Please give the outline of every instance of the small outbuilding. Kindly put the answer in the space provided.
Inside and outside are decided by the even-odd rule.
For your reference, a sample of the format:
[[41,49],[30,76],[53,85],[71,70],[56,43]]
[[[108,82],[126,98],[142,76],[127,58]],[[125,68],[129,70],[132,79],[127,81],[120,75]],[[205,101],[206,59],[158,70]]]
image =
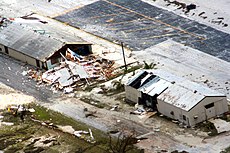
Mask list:
[[[91,49],[91,44],[85,41],[78,37],[66,34],[66,33],[61,31],[54,34],[54,32],[59,30],[57,27],[56,30],[54,25],[48,25],[48,22],[42,21],[44,22],[39,22],[40,20],[36,18],[34,19],[26,20],[25,19],[20,22],[16,22],[8,23],[7,26],[0,30],[0,52],[7,54],[12,57],[19,60],[39,68],[48,69],[52,68],[58,64],[61,60],[61,54],[65,55],[67,48],[69,48],[74,51],[78,53],[80,52],[84,54],[88,54],[92,52]],[[27,22],[33,22],[37,21],[37,23],[32,23],[28,24]],[[47,30],[41,30],[46,29]]]
[[137,74],[129,80],[125,87],[126,97],[127,101],[137,103],[153,109],[168,117],[181,122],[188,126],[193,126],[198,123],[206,120],[211,118],[219,116],[228,111],[227,99],[225,95],[217,92],[206,87],[193,82],[186,79],[178,77],[168,73],[161,71],[151,71],[143,70]]

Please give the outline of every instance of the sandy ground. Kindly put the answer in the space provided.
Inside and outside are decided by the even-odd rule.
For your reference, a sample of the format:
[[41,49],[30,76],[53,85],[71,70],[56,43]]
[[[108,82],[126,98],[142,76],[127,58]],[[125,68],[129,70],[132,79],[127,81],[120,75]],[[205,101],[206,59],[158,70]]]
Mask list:
[[[144,121],[137,116],[130,115],[128,110],[119,112],[96,108],[91,105],[82,102],[75,98],[70,98],[63,96],[52,96],[50,91],[35,86],[36,84],[32,81],[25,80],[21,74],[23,70],[23,64],[14,60],[1,55],[0,81],[13,87],[17,84],[15,88],[27,94],[35,96],[36,99],[42,97],[43,101],[38,102],[41,104],[52,109],[59,111],[77,120],[79,120],[103,130],[107,130],[113,127],[120,127],[124,126],[128,128],[133,128],[134,126],[140,135],[147,134],[147,139],[138,143],[139,146],[146,149],[146,152],[157,152],[166,149],[173,151],[175,149],[181,150],[186,150],[193,153],[199,152],[216,153],[229,146],[230,136],[229,132],[227,132],[215,137],[207,137],[206,133],[180,128],[175,124],[161,119],[152,119]],[[144,56],[134,55],[139,56],[138,59],[159,63],[157,67],[198,82],[203,83],[207,78],[213,87],[213,89],[223,92],[229,95],[229,90],[215,89],[219,87],[229,89],[229,64],[224,62],[224,66],[220,60],[208,61],[205,55],[201,54],[194,54],[194,58],[190,59],[191,55],[189,54],[179,55],[160,54],[155,54],[148,59]],[[24,0],[0,0],[0,15],[8,17],[18,17],[35,12],[48,16],[55,16],[67,11],[90,3],[97,0],[83,0],[79,1],[63,0],[58,1],[52,0],[51,3],[44,0],[36,0],[32,1]],[[229,27],[222,27],[208,21],[208,19],[220,17],[213,13],[217,10],[220,15],[225,17],[223,22],[228,23],[227,15],[228,11],[225,6],[229,6],[227,1],[217,1],[220,3],[217,6],[224,8],[225,10],[214,8],[210,9],[210,5],[215,2],[213,0],[208,3],[203,3],[208,1],[194,1],[190,0],[185,3],[193,2],[200,5],[195,12],[191,11],[187,17],[192,18],[191,12],[196,14],[196,20],[227,32]],[[7,99],[7,103],[12,101],[19,103],[34,101],[33,97],[25,95],[19,92],[0,84],[0,96],[5,98],[1,106],[5,106],[5,99]],[[120,47],[112,44],[112,43],[75,29],[78,34],[86,40],[95,44],[100,44],[93,46],[95,51],[101,53],[102,51],[101,45],[104,47],[104,51],[108,50],[113,52],[114,50],[120,52]],[[168,9],[185,16],[181,10],[176,10],[174,6],[165,7],[165,3],[158,1],[150,3]],[[205,19],[199,17],[197,14],[201,12],[203,8],[213,10],[209,12],[214,15]],[[86,118],[83,110],[85,107],[92,111],[96,111],[96,117]],[[17,101],[14,99],[10,101],[14,96],[18,96]],[[178,59],[171,59],[176,56]],[[155,49],[159,49],[157,45]],[[104,99],[108,101],[112,99]],[[114,57],[112,53],[111,57]],[[228,84],[224,84],[228,81]]]
[[8,107],[6,106],[13,105],[26,104],[28,103],[35,102],[35,101],[34,97],[26,95],[25,95],[5,85],[0,82],[0,109],[5,109]]

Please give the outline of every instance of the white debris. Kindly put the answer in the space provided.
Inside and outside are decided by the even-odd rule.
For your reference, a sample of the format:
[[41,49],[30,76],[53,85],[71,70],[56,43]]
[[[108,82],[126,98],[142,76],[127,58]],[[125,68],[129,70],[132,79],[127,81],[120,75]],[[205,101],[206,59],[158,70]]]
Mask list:
[[30,112],[33,113],[35,112],[35,109],[31,108],[27,110]]
[[74,131],[74,133],[73,134],[78,137],[80,138],[82,134],[88,134],[90,132],[80,130],[78,131]]
[[58,128],[64,132],[72,134],[74,134],[75,131],[72,126],[60,126],[59,124]]
[[8,122],[1,122],[2,125],[10,126],[14,125],[14,123]]
[[75,90],[71,87],[66,87],[65,89],[64,87],[64,93],[66,94],[71,93]]
[[95,93],[99,94],[103,92],[104,91],[100,88],[96,88],[92,89],[91,93]]
[[89,129],[90,136],[93,141],[94,139],[91,129]]

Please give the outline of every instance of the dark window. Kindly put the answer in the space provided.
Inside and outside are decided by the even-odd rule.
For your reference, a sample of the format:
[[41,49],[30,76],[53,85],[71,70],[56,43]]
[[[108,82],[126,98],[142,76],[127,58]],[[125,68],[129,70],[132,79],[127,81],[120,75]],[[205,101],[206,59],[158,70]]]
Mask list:
[[183,115],[183,120],[187,121],[186,120],[186,116],[184,115]]
[[42,68],[45,69],[46,69],[46,63],[43,62],[42,64]]
[[172,111],[169,113],[172,115],[174,115],[174,112]]
[[59,62],[58,58],[51,58],[51,63],[52,65],[58,63],[59,63]]
[[214,103],[211,103],[207,105],[206,104],[205,108],[208,109],[212,107],[214,107]]
[[0,51],[2,51],[2,48],[0,48]]
[[8,47],[4,46],[5,52],[5,53],[9,54]]

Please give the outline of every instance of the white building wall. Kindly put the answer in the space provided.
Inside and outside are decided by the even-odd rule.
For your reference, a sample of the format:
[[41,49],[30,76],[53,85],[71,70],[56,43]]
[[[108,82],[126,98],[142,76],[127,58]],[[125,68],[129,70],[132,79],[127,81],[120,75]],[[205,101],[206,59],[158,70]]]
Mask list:
[[176,107],[175,106],[165,102],[159,99],[157,99],[158,101],[157,108],[160,113],[166,116],[176,120],[181,120],[182,122],[181,118],[182,110]]
[[[189,126],[193,126],[198,123],[202,122],[208,119],[222,114],[228,111],[228,108],[227,101],[226,97],[207,97],[202,100],[202,101],[189,111],[188,112],[181,109],[163,101],[159,99],[158,98],[158,103],[157,107],[159,112],[166,116],[179,121]],[[207,108],[206,110],[205,106],[212,103],[214,103],[214,106],[215,114],[212,116],[207,117]],[[174,115],[171,114],[172,110]],[[184,118],[183,116],[184,114]]]
[[[176,107],[175,106],[168,103],[163,102],[162,100],[158,100],[158,103],[157,108],[160,113],[166,116],[175,120],[177,120],[182,123],[187,124],[188,124],[188,119],[187,121],[188,116],[188,112],[185,111]],[[186,120],[184,120],[183,115],[185,116]]]
[[8,48],[9,53],[9,57],[10,56],[14,58],[27,63],[34,66],[38,66],[36,64],[36,59],[32,58],[21,53],[10,48]]
[[[226,97],[207,97],[204,99],[197,105],[192,109],[189,112],[189,118],[191,126],[192,126],[198,123],[211,118],[214,117],[218,116],[228,111],[228,108],[227,101]],[[212,103],[214,103],[214,108],[206,109],[205,106]],[[207,113],[208,110],[212,111],[214,110],[212,117],[211,115],[210,117]],[[197,116],[197,119],[193,118],[196,116]]]
[[136,103],[138,103],[138,98],[141,97],[141,92],[134,88],[130,86],[125,85],[127,86],[125,86],[126,99],[131,102]]

